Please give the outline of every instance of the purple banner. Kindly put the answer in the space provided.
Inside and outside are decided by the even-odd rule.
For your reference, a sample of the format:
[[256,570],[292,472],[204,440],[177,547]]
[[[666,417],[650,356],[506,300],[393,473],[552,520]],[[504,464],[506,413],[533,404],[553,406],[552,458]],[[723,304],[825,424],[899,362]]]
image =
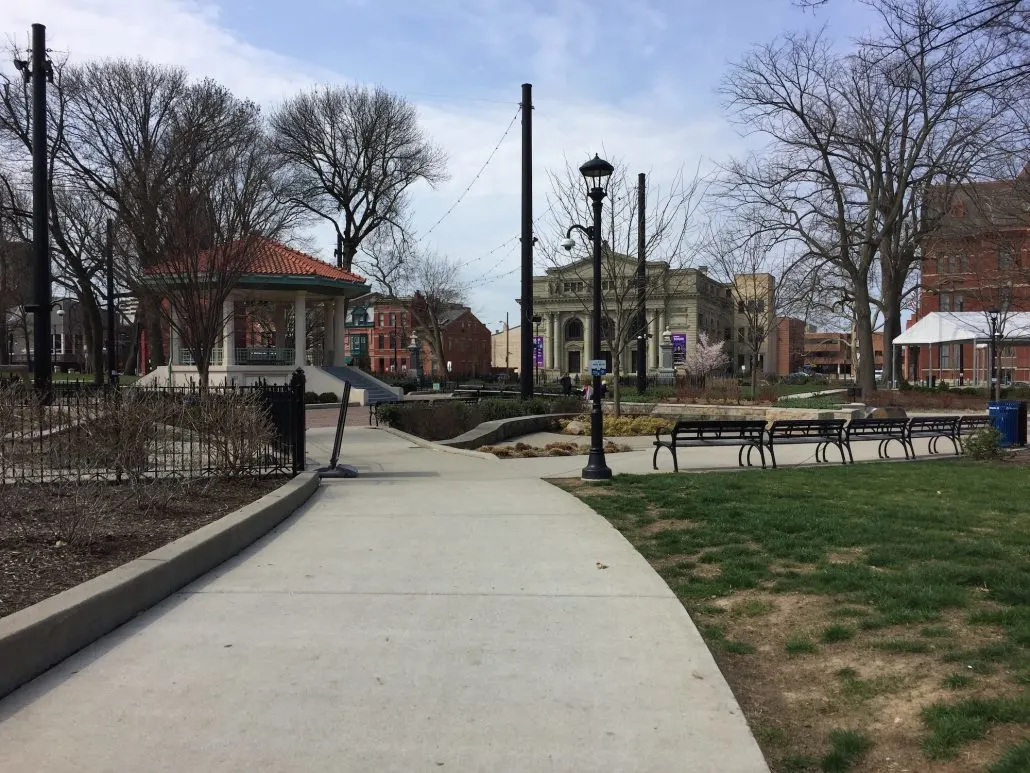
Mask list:
[[534,336],[534,360],[537,367],[544,367],[544,336]]
[[680,333],[672,333],[671,338],[673,361],[674,364],[684,364],[686,357],[686,334]]

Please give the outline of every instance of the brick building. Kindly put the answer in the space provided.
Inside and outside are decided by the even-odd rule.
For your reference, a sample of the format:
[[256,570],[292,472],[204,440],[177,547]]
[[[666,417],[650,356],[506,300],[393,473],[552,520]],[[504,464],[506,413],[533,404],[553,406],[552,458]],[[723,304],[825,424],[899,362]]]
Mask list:
[[777,375],[783,376],[800,371],[805,363],[805,341],[806,325],[803,320],[790,317],[777,318],[774,334],[776,339],[775,351],[776,355],[776,364],[775,371]]
[[[1003,329],[1007,314],[1030,311],[1030,223],[1027,212],[1030,201],[1030,177],[1025,169],[1017,179],[969,185],[950,195],[947,210],[935,216],[941,218],[934,237],[927,242],[921,266],[921,281],[916,313],[910,322],[910,326],[932,312],[983,312],[998,309]],[[976,381],[985,377],[982,366],[974,374],[974,360],[983,360],[974,353],[974,342],[941,344],[904,347],[904,376],[911,381],[928,380],[930,376],[950,382]],[[1030,347],[1024,344],[1004,345],[999,352],[999,365],[1006,379],[1030,381]]]
[[389,297],[375,292],[355,299],[348,311],[345,338],[345,351],[353,364],[377,375],[406,374],[410,367],[410,347],[413,331],[420,342],[423,375],[443,377],[447,374],[447,361],[451,364],[450,375],[455,376],[476,376],[491,373],[491,333],[466,306],[455,306],[441,318],[441,335],[445,361],[440,361],[430,346],[428,331],[421,330],[409,306],[412,299]]
[[[818,373],[841,378],[854,376],[853,360],[854,346],[851,332],[829,331],[827,332],[804,332],[804,360],[805,366]],[[873,341],[875,369],[880,370],[883,365],[883,333],[873,332]]]

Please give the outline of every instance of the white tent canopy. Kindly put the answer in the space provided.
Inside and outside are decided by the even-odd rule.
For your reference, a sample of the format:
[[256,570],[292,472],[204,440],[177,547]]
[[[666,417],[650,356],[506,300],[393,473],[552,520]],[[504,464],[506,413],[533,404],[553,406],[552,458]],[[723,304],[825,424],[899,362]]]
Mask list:
[[[894,346],[935,344],[955,342],[989,341],[991,337],[990,326],[987,313],[980,311],[973,312],[933,312],[921,319],[892,342]],[[1010,342],[1021,342],[1030,343],[1030,312],[1010,313],[1000,315],[998,335],[1000,339]]]

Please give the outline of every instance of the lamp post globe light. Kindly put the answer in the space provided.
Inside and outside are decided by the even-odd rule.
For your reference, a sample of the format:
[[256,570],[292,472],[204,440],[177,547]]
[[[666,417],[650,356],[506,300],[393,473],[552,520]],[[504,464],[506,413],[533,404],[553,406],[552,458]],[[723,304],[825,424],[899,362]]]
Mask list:
[[[607,194],[608,183],[614,170],[612,165],[595,154],[594,158],[589,160],[579,168],[585,181],[587,198],[592,202],[593,214],[593,224],[589,227],[576,224],[571,225],[561,246],[570,251],[574,244],[571,238],[572,232],[578,230],[590,238],[593,246],[592,287],[593,312],[591,319],[591,361],[601,361],[601,325],[602,307],[601,284],[601,225],[602,203]],[[606,480],[611,478],[612,472],[606,463],[603,442],[603,417],[601,401],[602,375],[595,371],[592,384],[591,443],[587,465],[583,469],[580,477],[584,480]]]

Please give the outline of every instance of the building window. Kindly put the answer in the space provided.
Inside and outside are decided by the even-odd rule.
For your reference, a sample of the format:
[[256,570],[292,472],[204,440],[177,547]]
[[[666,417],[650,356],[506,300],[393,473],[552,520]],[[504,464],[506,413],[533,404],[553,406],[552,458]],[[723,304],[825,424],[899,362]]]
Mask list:
[[52,336],[52,353],[57,354],[64,354],[63,345],[63,335],[60,333],[54,333]]
[[379,334],[378,337],[378,348],[381,349],[385,348],[385,338],[384,334]]
[[378,318],[378,322],[379,326],[383,326],[385,323],[385,314],[383,313],[379,313]]
[[568,341],[580,341],[584,340],[584,330],[582,321],[577,318],[572,318],[567,321],[565,325],[564,338]]
[[745,327],[739,327],[737,332],[738,336],[738,342],[745,342]]
[[951,293],[940,293],[939,300],[940,298],[940,312],[950,312],[952,309],[952,297]]
[[998,248],[997,255],[997,266],[999,270],[1007,270],[1013,268],[1013,250],[1011,246],[1007,245],[1003,245]]
[[964,303],[964,298],[961,293],[957,293],[954,295],[953,306],[954,310],[958,312],[963,311]]
[[943,257],[938,257],[936,261],[936,273],[939,275],[945,273],[947,265],[947,259]]
[[396,324],[396,314],[394,313],[390,313],[389,317],[390,321],[390,326],[395,326]]
[[962,273],[969,273],[970,269],[969,268],[969,255],[961,255],[961,267]]
[[582,281],[565,281],[562,286],[564,293],[574,293],[583,292],[586,284]]
[[939,367],[942,369],[950,369],[951,365],[951,351],[952,345],[948,344],[940,347],[940,351],[939,360],[940,358]]
[[392,331],[389,335],[389,345],[391,349],[397,349],[397,334]]

